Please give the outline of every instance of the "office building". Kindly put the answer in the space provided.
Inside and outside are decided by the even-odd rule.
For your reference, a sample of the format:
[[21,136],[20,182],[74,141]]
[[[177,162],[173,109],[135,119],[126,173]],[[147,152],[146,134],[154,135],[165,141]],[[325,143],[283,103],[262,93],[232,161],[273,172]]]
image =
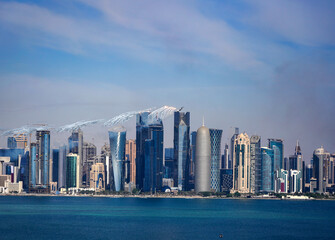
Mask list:
[[313,154],[313,177],[316,181],[316,186],[315,191],[319,193],[324,193],[326,188],[326,182],[324,178],[324,163],[326,155],[323,147],[316,149]]
[[94,189],[96,193],[97,192],[104,191],[105,189],[106,180],[105,179],[105,165],[102,163],[96,163],[91,166],[90,175],[90,188]]
[[211,187],[215,192],[219,192],[220,190],[220,170],[221,152],[221,148],[222,130],[218,129],[209,129],[210,134],[211,152]]
[[165,148],[165,154],[164,171],[164,178],[168,179],[172,178],[172,176],[174,165],[174,149],[172,148]]
[[280,170],[275,171],[275,192],[278,193],[288,193],[289,174],[290,173],[286,170],[282,169]]
[[173,175],[175,185],[178,189],[183,191],[188,190],[189,175],[190,153],[190,113],[186,111],[186,113],[178,111],[174,113],[174,158],[175,162],[174,167],[174,177]]
[[261,137],[256,135],[254,135],[250,137],[250,184],[251,192],[259,193],[261,188]]
[[223,192],[229,192],[233,187],[233,169],[221,169],[220,172],[221,190]]
[[7,148],[12,149],[18,148],[17,147],[17,143],[15,138],[13,137],[8,137],[7,140]]
[[221,169],[229,169],[230,165],[229,167],[229,149],[228,144],[225,144],[225,145],[222,157]]
[[[274,171],[275,173],[274,166],[274,150],[270,148],[265,147],[261,147],[261,192],[269,193],[274,191]],[[279,171],[281,170],[276,170]]]
[[59,149],[53,149],[52,152],[52,180],[50,181],[55,182],[59,182],[59,162],[60,164],[59,157]]
[[69,153],[77,154],[80,162],[79,165],[79,171],[80,187],[84,186],[83,185],[83,176],[82,178],[83,172],[83,132],[79,129],[75,130],[74,130],[71,135],[68,139],[69,149]]
[[233,168],[233,157],[235,149],[234,148],[235,140],[239,134],[239,128],[235,127],[234,129],[234,133],[232,137],[231,136],[230,145],[230,154],[229,165],[228,163],[229,167],[227,168]]
[[210,179],[211,157],[211,151],[210,136],[209,129],[203,125],[197,130],[196,145],[196,150],[195,173],[195,193],[211,191],[210,190]]
[[234,142],[233,167],[233,192],[247,193],[251,192],[250,183],[250,140],[247,134],[246,133],[242,133],[237,136]]
[[97,149],[95,145],[92,143],[84,142],[83,145],[83,159],[82,164],[83,162],[82,175],[82,185],[88,187],[90,186],[90,169],[94,159],[95,158],[97,153]]
[[72,188],[80,188],[80,162],[79,155],[77,154],[70,153],[67,155],[66,162],[66,187],[67,189]]
[[125,160],[125,155],[126,133],[126,129],[123,127],[115,127],[109,131],[110,149],[110,156],[111,156],[109,169],[110,179],[110,184],[115,183],[112,187],[113,190],[118,191],[124,190],[125,174],[124,164]]
[[136,161],[135,163],[136,157],[136,141],[131,139],[126,141],[126,160],[130,162],[130,182],[134,184],[136,184]]
[[292,170],[291,168],[290,173],[290,179],[289,183],[290,187],[290,193],[301,193],[302,191],[302,172],[297,170]]
[[277,170],[284,169],[284,151],[283,140],[279,139],[268,139],[268,147],[274,150],[274,168],[275,172]]

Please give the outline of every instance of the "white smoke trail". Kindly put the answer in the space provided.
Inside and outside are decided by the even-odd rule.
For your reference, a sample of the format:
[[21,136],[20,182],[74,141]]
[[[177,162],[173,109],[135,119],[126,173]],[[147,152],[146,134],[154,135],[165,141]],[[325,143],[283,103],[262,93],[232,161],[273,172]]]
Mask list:
[[47,125],[41,126],[35,126],[25,125],[27,126],[22,126],[22,127],[9,130],[6,131],[1,134],[4,136],[14,135],[23,134],[29,134],[35,131],[49,130]]
[[124,113],[121,114],[109,120],[104,123],[104,126],[113,126],[125,123],[127,121],[138,114],[142,112],[147,112],[153,109],[151,108],[148,109],[139,111],[132,111]]
[[162,107],[157,109],[151,112],[148,116],[148,124],[152,124],[156,122],[160,119],[162,120],[170,116],[176,111],[178,110],[177,108],[170,106],[164,106]]
[[96,120],[84,121],[79,121],[71,124],[65,125],[61,127],[58,128],[57,132],[72,131],[77,130],[85,126],[93,125],[96,124],[101,123],[105,121],[104,119],[100,119]]

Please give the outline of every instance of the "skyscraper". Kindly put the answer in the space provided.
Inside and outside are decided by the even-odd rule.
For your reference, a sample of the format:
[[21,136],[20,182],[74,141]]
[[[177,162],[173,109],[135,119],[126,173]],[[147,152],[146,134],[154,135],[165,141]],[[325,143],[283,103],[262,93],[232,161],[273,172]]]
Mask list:
[[127,159],[130,163],[130,182],[133,182],[131,183],[136,184],[136,161],[135,163],[136,157],[136,141],[131,139],[126,141],[126,161]]
[[82,182],[83,186],[89,187],[90,185],[90,170],[92,163],[93,158],[96,157],[97,150],[96,146],[92,143],[90,143],[84,142],[83,147],[83,162],[82,160],[83,165],[82,174]]
[[110,170],[110,175],[113,174],[112,179],[113,177],[114,184],[113,189],[114,187],[115,191],[119,191],[124,189],[124,184],[125,178],[124,173],[125,173],[124,169],[125,153],[126,135],[126,131],[125,128],[121,127],[115,127],[109,131],[110,148],[111,152],[111,158],[110,163],[111,161],[110,169],[113,169],[113,171]]
[[275,174],[274,165],[274,150],[270,148],[264,147],[262,147],[261,150],[261,191],[264,192],[273,192],[274,190],[274,172]]
[[67,189],[72,188],[80,188],[80,162],[79,155],[77,154],[70,153],[67,155],[66,162],[66,187]]
[[218,129],[209,129],[210,134],[211,152],[211,189],[213,189],[217,192],[221,191],[220,190],[220,170],[221,150],[221,146],[222,130]]
[[197,133],[198,132],[194,131],[191,134],[191,138],[190,153],[191,151],[190,157],[189,174],[189,190],[192,189],[194,189],[195,166],[195,162],[196,144],[196,137]]
[[325,188],[326,188],[325,184],[324,175],[324,169],[325,152],[323,147],[316,149],[313,154],[313,178],[317,179],[316,186],[315,192],[321,193],[325,192]]
[[154,193],[162,189],[163,167],[163,147],[164,133],[163,124],[160,119],[157,123],[151,124],[149,128],[150,130],[150,139],[146,139],[145,144],[145,170],[144,183],[143,192],[150,192]]
[[53,149],[52,152],[52,182],[59,182],[59,149]]
[[250,184],[250,140],[247,134],[246,133],[242,133],[237,136],[234,142],[233,168],[233,190],[236,191],[243,193],[248,193],[251,191]]
[[178,189],[183,191],[188,190],[189,174],[190,150],[190,113],[186,111],[186,113],[178,111],[174,113],[174,151],[175,169],[178,170],[174,172],[174,181],[175,185]]
[[165,148],[165,169],[164,178],[172,178],[173,169],[174,165],[174,149],[172,148]]
[[228,144],[225,144],[224,153],[222,156],[222,161],[221,168],[225,169],[229,169],[229,149]]
[[211,191],[210,190],[210,175],[211,157],[211,153],[210,136],[209,129],[203,125],[204,126],[200,127],[197,131],[196,146],[196,150],[195,173],[195,193]]
[[105,179],[105,165],[102,163],[96,163],[91,166],[90,177],[90,188],[92,188],[97,192],[104,191],[105,189],[106,180]]
[[31,153],[29,165],[30,172],[29,183],[30,181],[29,188],[30,192],[36,191],[37,192],[49,192],[49,188],[50,160],[50,131],[42,130],[44,131],[36,131],[36,143],[31,143]]
[[233,168],[233,160],[234,150],[235,152],[234,148],[235,140],[239,134],[239,128],[235,127],[234,129],[234,133],[232,137],[231,136],[230,147],[230,160],[229,158],[230,163],[230,167],[228,165],[228,168],[231,168],[229,167]]
[[83,172],[83,132],[79,129],[75,130],[74,130],[71,135],[68,139],[69,149],[69,153],[73,153],[78,155],[80,163],[79,164],[79,171],[80,187],[84,186],[83,185],[83,176],[82,178]]
[[261,137],[256,135],[252,135],[250,139],[250,184],[251,192],[255,192],[256,193],[260,192],[261,186]]
[[279,139],[268,139],[269,143],[269,145],[268,147],[274,150],[274,168],[275,172],[277,170],[284,169],[284,153],[283,140]]

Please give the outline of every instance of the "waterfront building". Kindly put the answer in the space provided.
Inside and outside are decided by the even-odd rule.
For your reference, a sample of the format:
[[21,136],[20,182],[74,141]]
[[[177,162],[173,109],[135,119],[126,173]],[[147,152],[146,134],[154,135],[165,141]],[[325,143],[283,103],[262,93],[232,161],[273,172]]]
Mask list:
[[90,169],[93,162],[92,160],[96,157],[97,150],[96,146],[92,143],[84,142],[83,145],[83,157],[82,180],[82,185],[88,187],[90,186]]
[[220,168],[221,152],[221,148],[222,130],[218,129],[209,129],[210,134],[211,152],[211,187],[214,191],[219,192],[220,190]]
[[135,163],[136,157],[136,141],[131,139],[126,141],[126,161],[129,161],[130,163],[130,181],[132,184],[136,184],[136,161]]
[[150,192],[154,193],[162,189],[163,169],[163,150],[164,130],[162,121],[158,120],[155,124],[150,124],[150,139],[146,139],[145,144],[145,171],[143,191],[146,192]]
[[233,187],[233,169],[221,169],[220,171],[221,191],[224,192],[230,191]]
[[270,148],[265,147],[261,147],[261,191],[264,192],[273,192],[274,190],[274,150]]
[[230,165],[229,167],[229,149],[228,144],[225,144],[224,151],[222,157],[221,169],[229,169]]
[[[114,184],[113,186],[113,190],[118,191],[124,190],[125,174],[124,164],[125,160],[125,155],[126,133],[126,129],[123,127],[115,127],[109,131],[110,149],[110,156],[111,156],[109,169],[110,178],[110,182],[112,179]],[[110,184],[112,183],[111,181]]]
[[67,189],[72,188],[80,188],[80,158],[78,154],[69,153],[66,158],[66,187]]
[[97,192],[104,191],[105,189],[106,180],[105,179],[105,165],[102,163],[96,163],[91,166],[90,175],[90,188],[94,189],[96,193]]
[[252,135],[250,138],[250,184],[251,192],[255,192],[256,193],[260,192],[261,186],[261,137],[256,135]]
[[275,171],[275,192],[278,193],[288,193],[289,174],[289,172],[287,170],[283,169]]
[[174,178],[175,185],[178,189],[183,191],[188,190],[189,175],[190,153],[190,113],[186,111],[186,113],[178,111],[174,113],[174,151],[175,169],[173,178]]
[[193,131],[191,134],[191,138],[190,153],[191,151],[190,157],[189,174],[189,182],[188,184],[189,188],[188,188],[189,190],[194,189],[195,166],[195,162],[196,144],[196,131]]
[[59,149],[53,149],[52,152],[52,177],[51,182],[57,182],[58,184],[59,180]]
[[79,171],[80,187],[84,186],[83,185],[83,143],[83,132],[79,129],[75,130],[74,130],[71,135],[68,139],[69,149],[69,153],[77,154],[80,162],[79,165]]
[[64,145],[59,148],[59,165],[58,178],[59,180],[58,184],[58,188],[62,188],[66,187],[66,163],[67,147],[68,146]]
[[250,140],[247,134],[246,133],[242,133],[237,136],[234,142],[233,166],[233,192],[247,193],[251,192],[250,183]]
[[195,173],[195,193],[211,191],[210,190],[210,173],[211,157],[211,153],[210,136],[209,129],[203,125],[197,130],[196,145],[196,150]]
[[228,168],[233,168],[233,158],[235,149],[234,148],[235,141],[237,137],[239,134],[239,128],[235,127],[234,129],[234,133],[232,137],[231,136],[230,145],[230,160],[229,158],[230,163],[227,165],[229,165]]
[[319,193],[324,193],[326,188],[326,185],[324,177],[324,164],[326,155],[323,147],[316,149],[313,154],[313,178],[316,179],[316,186],[315,191]]
[[284,151],[283,140],[281,139],[268,139],[268,147],[274,150],[274,171],[282,169],[284,169]]
[[290,173],[290,179],[289,183],[290,187],[290,193],[301,193],[302,191],[302,172],[297,170],[292,170],[291,168]]
[[165,148],[165,155],[164,172],[164,178],[168,178],[166,179],[172,178],[172,176],[174,165],[174,149],[172,148]]

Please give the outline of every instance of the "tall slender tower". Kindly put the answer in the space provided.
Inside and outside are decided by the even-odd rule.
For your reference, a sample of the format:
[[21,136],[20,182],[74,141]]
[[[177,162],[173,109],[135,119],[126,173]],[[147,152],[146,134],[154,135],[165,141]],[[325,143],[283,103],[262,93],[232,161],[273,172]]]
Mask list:
[[233,190],[236,191],[243,193],[247,193],[251,192],[250,183],[250,140],[247,134],[243,133],[238,135],[234,142],[233,168]]
[[256,135],[252,135],[250,139],[250,182],[251,192],[256,192],[257,194],[260,190],[261,186],[261,137]]
[[83,172],[83,132],[79,129],[75,130],[74,130],[71,135],[68,139],[69,147],[69,153],[77,154],[79,158],[79,173],[80,187],[84,186],[83,185],[83,179],[82,181]]
[[136,184],[136,165],[135,161],[136,157],[136,141],[131,139],[126,141],[126,158],[130,163],[130,182],[133,182],[131,183]]
[[211,153],[210,136],[209,129],[203,125],[197,130],[196,145],[196,150],[195,173],[195,193],[210,191],[210,176],[211,168],[210,170],[211,162]]
[[211,150],[211,189],[215,190],[217,192],[221,191],[220,190],[220,170],[221,150],[221,146],[222,130],[218,129],[209,129],[210,134]]
[[316,149],[313,154],[313,179],[314,177],[317,181],[316,188],[316,192],[321,193],[325,192],[325,188],[324,171],[324,165],[325,157],[326,155],[323,147]]
[[121,127],[115,127],[109,131],[110,148],[111,154],[111,166],[113,170],[112,172],[111,169],[108,173],[113,174],[114,186],[115,191],[119,191],[124,189],[124,177],[125,179],[124,172],[125,150],[126,136],[126,132],[125,128]]
[[175,165],[174,169],[177,170],[174,174],[174,178],[175,186],[177,186],[179,190],[184,190],[182,191],[188,190],[189,174],[190,150],[190,113],[186,111],[186,113],[178,111],[174,113],[174,155]]

